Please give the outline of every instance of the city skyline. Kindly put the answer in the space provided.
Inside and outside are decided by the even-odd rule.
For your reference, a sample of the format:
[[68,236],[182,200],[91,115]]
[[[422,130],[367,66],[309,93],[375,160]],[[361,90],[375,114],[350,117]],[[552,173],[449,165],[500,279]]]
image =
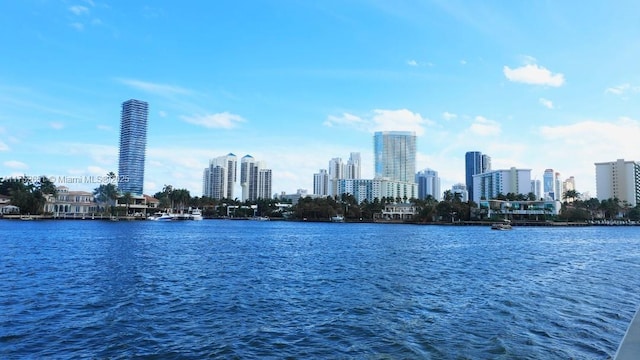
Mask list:
[[[118,169],[119,105],[126,99],[144,99],[149,105],[144,193],[154,194],[165,185],[188,189],[194,196],[202,192],[202,173],[212,156],[229,153],[250,154],[268,162],[273,176],[273,193],[294,193],[300,188],[313,192],[313,175],[332,158],[353,152],[361,153],[362,179],[375,177],[371,137],[377,131],[415,131],[417,138],[416,169],[437,169],[443,191],[465,181],[465,152],[476,151],[492,156],[492,169],[530,168],[532,180],[542,180],[545,168],[559,173],[562,181],[574,176],[576,191],[596,196],[595,163],[640,157],[634,143],[640,135],[640,76],[636,71],[640,25],[633,17],[638,7],[633,1],[596,1],[588,4],[523,2],[490,4],[467,1],[379,2],[268,3],[239,4],[228,2],[204,3],[195,8],[161,0],[151,6],[79,0],[66,2],[10,2],[0,17],[3,42],[13,55],[0,58],[0,176],[101,176]],[[91,190],[100,184],[73,184],[80,190]]]

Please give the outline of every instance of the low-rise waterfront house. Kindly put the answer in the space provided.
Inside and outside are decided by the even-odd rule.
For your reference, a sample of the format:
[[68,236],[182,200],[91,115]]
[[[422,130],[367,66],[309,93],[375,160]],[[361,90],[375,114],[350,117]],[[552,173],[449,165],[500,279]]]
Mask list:
[[413,220],[417,212],[416,207],[410,204],[402,203],[396,204],[389,204],[385,206],[381,213],[374,214],[374,222],[404,222]]
[[561,202],[558,200],[534,201],[516,201],[494,200],[481,200],[478,205],[480,210],[481,216],[486,218],[499,217],[499,218],[506,217],[510,219],[527,220],[538,221],[543,220],[548,216],[555,216],[559,215],[561,208]]
[[44,209],[45,213],[53,214],[54,217],[75,218],[95,214],[98,209],[93,195],[91,192],[81,191],[73,191],[65,186],[57,186],[57,196],[47,195]]
[[158,210],[160,201],[151,196],[147,195],[131,195],[128,205],[124,196],[120,196],[116,201],[116,207],[121,207],[127,209],[127,216],[144,217],[154,213]]

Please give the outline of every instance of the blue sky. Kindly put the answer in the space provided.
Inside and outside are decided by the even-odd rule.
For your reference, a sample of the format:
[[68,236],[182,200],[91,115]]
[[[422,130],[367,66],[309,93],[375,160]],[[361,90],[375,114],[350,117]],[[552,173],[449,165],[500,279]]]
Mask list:
[[[491,155],[494,170],[515,167],[532,169],[532,178],[541,179],[546,167],[560,172],[562,180],[574,175],[578,191],[595,195],[595,162],[619,159],[639,160],[640,118],[640,21],[636,21],[640,6],[634,1],[461,1],[419,0],[289,1],[177,1],[24,0],[4,3],[0,18],[0,175],[91,176],[117,170],[120,105],[130,97],[150,102],[145,193],[153,194],[167,184],[201,195],[201,175],[209,159],[232,152],[240,157],[249,154],[273,170],[273,191],[291,193],[300,188],[312,190],[313,174],[335,157],[348,158],[350,152],[360,151],[363,177],[373,177],[373,132],[380,130],[413,130],[418,134],[418,169],[431,168],[439,172],[444,190],[464,179],[464,153],[471,150]],[[72,188],[93,189],[97,184],[72,184]]]

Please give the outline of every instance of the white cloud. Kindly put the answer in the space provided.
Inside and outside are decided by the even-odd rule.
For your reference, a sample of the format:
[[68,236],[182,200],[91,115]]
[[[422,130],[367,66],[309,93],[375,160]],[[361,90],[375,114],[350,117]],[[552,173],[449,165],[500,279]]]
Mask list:
[[528,64],[521,67],[513,69],[507,66],[503,66],[503,72],[507,79],[513,82],[517,82],[536,85],[545,85],[554,87],[558,87],[563,85],[565,81],[563,74],[559,73],[554,74],[547,69],[536,64]]
[[553,109],[554,107],[553,102],[550,100],[544,98],[540,98],[539,101],[540,104],[549,109]]
[[13,160],[9,160],[11,161],[7,161],[3,162],[3,165],[6,167],[14,169],[25,169],[29,168],[28,165],[22,162]]
[[462,65],[466,65],[467,63],[467,61],[463,59],[464,60],[460,60],[459,63]]
[[237,124],[243,122],[247,121],[239,115],[233,114],[226,112],[221,113],[204,115],[186,116],[181,116],[181,119],[189,123],[202,126],[209,128],[222,128],[229,129],[234,128]]
[[114,129],[110,126],[106,125],[97,125],[97,129],[99,130],[106,131],[111,131]]
[[629,92],[640,92],[640,86],[633,86],[628,83],[624,83],[626,84],[623,84],[607,88],[605,91],[606,94],[621,95],[623,95]]
[[393,110],[386,110],[376,109],[372,118],[372,131],[410,131],[415,132],[418,137],[424,134],[424,125],[431,124],[431,121],[422,117],[419,113],[414,113],[407,109]]
[[361,126],[366,123],[363,119],[355,115],[351,114],[345,112],[340,116],[329,115],[323,125],[330,127],[343,125],[352,126],[356,127]]
[[59,122],[52,122],[49,124],[51,128],[56,130],[60,130],[64,128],[64,124]]
[[5,143],[1,141],[0,142],[0,151],[7,151],[9,150],[9,146]]
[[448,121],[457,118],[457,114],[453,113],[450,113],[445,111],[442,115],[443,118]]
[[82,15],[87,14],[89,13],[89,9],[87,7],[79,5],[76,5],[69,7],[69,11],[78,16]]
[[471,133],[481,136],[493,136],[501,134],[501,127],[499,123],[495,121],[486,118],[482,116],[476,116],[472,124],[469,129]]
[[415,67],[419,65],[418,64],[417,61],[412,59],[407,61],[407,65]]
[[160,111],[159,110],[158,115],[163,118],[166,117],[168,116],[166,115],[168,115],[166,111]]
[[378,109],[374,109],[372,114],[366,118],[362,118],[352,114],[344,113],[340,116],[329,115],[323,124],[328,127],[337,126],[347,126],[355,128],[359,130],[368,132],[385,131],[410,131],[415,132],[417,136],[424,135],[424,126],[434,124],[431,120],[422,117],[419,113],[415,113],[407,109],[392,110]]
[[138,90],[160,95],[167,96],[173,95],[180,94],[184,95],[192,93],[192,91],[178,86],[156,83],[132,79],[119,78],[117,81],[123,84]]

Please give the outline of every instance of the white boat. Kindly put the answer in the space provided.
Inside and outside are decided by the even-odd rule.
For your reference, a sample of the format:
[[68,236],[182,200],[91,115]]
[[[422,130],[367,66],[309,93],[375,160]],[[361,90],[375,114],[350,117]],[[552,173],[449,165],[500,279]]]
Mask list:
[[503,221],[505,222],[494,223],[491,225],[491,229],[494,230],[510,230],[513,228],[508,220]]
[[344,217],[340,215],[337,215],[330,218],[331,222],[344,222]]
[[191,210],[190,215],[191,215],[191,219],[196,221],[203,220],[203,216],[201,210],[196,208],[196,209]]
[[148,220],[157,221],[170,221],[174,220],[175,216],[172,214],[165,212],[161,213],[157,213],[153,216],[149,217]]

